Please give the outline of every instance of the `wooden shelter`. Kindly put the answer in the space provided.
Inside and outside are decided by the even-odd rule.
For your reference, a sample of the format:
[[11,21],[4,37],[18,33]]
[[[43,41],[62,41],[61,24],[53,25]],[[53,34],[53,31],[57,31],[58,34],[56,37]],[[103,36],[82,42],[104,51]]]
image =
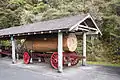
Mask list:
[[[12,55],[13,63],[17,62],[16,61],[15,54],[15,39],[24,38],[27,36],[32,36],[32,37],[36,35],[52,34],[56,34],[57,32],[58,36],[58,71],[62,72],[63,70],[62,59],[63,53],[62,55],[63,49],[62,45],[63,41],[63,33],[67,33],[71,32],[73,33],[77,33],[81,32],[83,35],[83,56],[86,57],[86,35],[89,34],[102,34],[95,22],[91,15],[89,14],[83,14],[79,15],[66,17],[60,19],[56,19],[47,21],[38,22],[31,24],[22,25],[17,27],[14,27],[3,29],[0,30],[0,39],[11,39],[12,43]],[[86,63],[86,58],[84,58],[83,61],[83,65],[87,64]]]

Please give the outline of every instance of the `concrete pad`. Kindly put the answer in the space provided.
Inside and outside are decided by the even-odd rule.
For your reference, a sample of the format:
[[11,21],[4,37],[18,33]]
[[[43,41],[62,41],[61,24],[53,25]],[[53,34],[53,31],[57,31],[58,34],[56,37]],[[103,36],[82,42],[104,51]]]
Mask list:
[[42,75],[46,76],[46,75],[56,79],[57,77],[57,79],[72,80],[84,80],[82,79],[87,80],[120,80],[120,67],[113,67],[101,66],[91,65],[83,66],[79,65],[70,67],[65,67],[63,73],[58,73],[57,70],[53,69],[49,63],[35,63],[26,65],[25,63],[24,65],[22,60],[19,60],[16,64],[12,64],[12,60],[7,58],[0,58],[0,64],[4,64],[10,67],[11,68],[15,68],[15,69],[17,68],[19,70],[26,70],[34,72],[36,75],[36,73]]

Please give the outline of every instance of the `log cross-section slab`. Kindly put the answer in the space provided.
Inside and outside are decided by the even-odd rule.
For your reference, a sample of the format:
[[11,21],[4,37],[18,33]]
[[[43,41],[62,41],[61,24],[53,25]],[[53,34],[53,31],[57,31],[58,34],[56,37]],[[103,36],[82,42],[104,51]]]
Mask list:
[[63,60],[62,62],[63,58],[63,53],[62,55],[63,51],[63,35],[60,31],[58,34],[58,72],[61,72],[59,73],[63,72]]

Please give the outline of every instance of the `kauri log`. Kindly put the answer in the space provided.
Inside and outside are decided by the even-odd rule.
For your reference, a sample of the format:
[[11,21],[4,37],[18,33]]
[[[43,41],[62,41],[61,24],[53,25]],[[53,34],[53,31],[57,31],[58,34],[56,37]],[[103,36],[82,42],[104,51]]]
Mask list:
[[[53,52],[57,51],[58,44],[57,46],[58,42],[58,38],[56,37],[52,38],[45,38],[31,39],[33,40],[28,39],[28,41],[26,38],[25,44],[25,48],[27,48],[27,50],[32,50],[36,52]],[[72,52],[76,50],[77,46],[77,38],[75,34],[74,33],[70,33],[66,36],[63,36],[63,50],[66,51],[71,51]]]

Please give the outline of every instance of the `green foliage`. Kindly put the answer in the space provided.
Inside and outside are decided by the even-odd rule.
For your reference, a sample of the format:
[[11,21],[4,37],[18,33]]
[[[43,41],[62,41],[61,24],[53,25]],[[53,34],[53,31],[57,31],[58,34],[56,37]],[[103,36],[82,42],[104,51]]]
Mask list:
[[112,64],[108,62],[100,62],[88,61],[87,64],[91,64],[98,65],[111,66],[116,67],[120,67],[120,66],[119,62],[118,64],[113,64],[112,62]]
[[46,11],[48,6],[42,2],[40,2],[40,3],[36,5],[33,9],[33,12],[37,14],[40,13],[44,12],[45,11]]
[[78,37],[77,35],[78,43],[76,51],[79,55],[82,55],[82,39],[79,35]]
[[27,24],[32,23],[32,18],[35,16],[30,12],[32,11],[23,10],[23,12],[21,12],[21,15],[20,19],[21,17],[20,21],[21,19],[20,24],[24,25],[22,24]]
[[0,24],[1,28],[14,26],[18,26],[19,24],[20,18],[19,20],[20,16],[16,14],[20,12],[18,10],[14,11],[9,10],[11,9],[7,9],[5,10],[1,9],[0,16]]
[[12,4],[23,5],[27,2],[24,0],[10,0],[9,3]]
[[0,45],[1,44],[4,46],[11,46],[11,44],[9,40],[5,41],[0,41]]
[[67,12],[64,12],[59,10],[59,12],[57,9],[51,8],[53,9],[50,9],[43,13],[42,20],[47,20],[54,19],[62,17],[67,16],[71,13]]

